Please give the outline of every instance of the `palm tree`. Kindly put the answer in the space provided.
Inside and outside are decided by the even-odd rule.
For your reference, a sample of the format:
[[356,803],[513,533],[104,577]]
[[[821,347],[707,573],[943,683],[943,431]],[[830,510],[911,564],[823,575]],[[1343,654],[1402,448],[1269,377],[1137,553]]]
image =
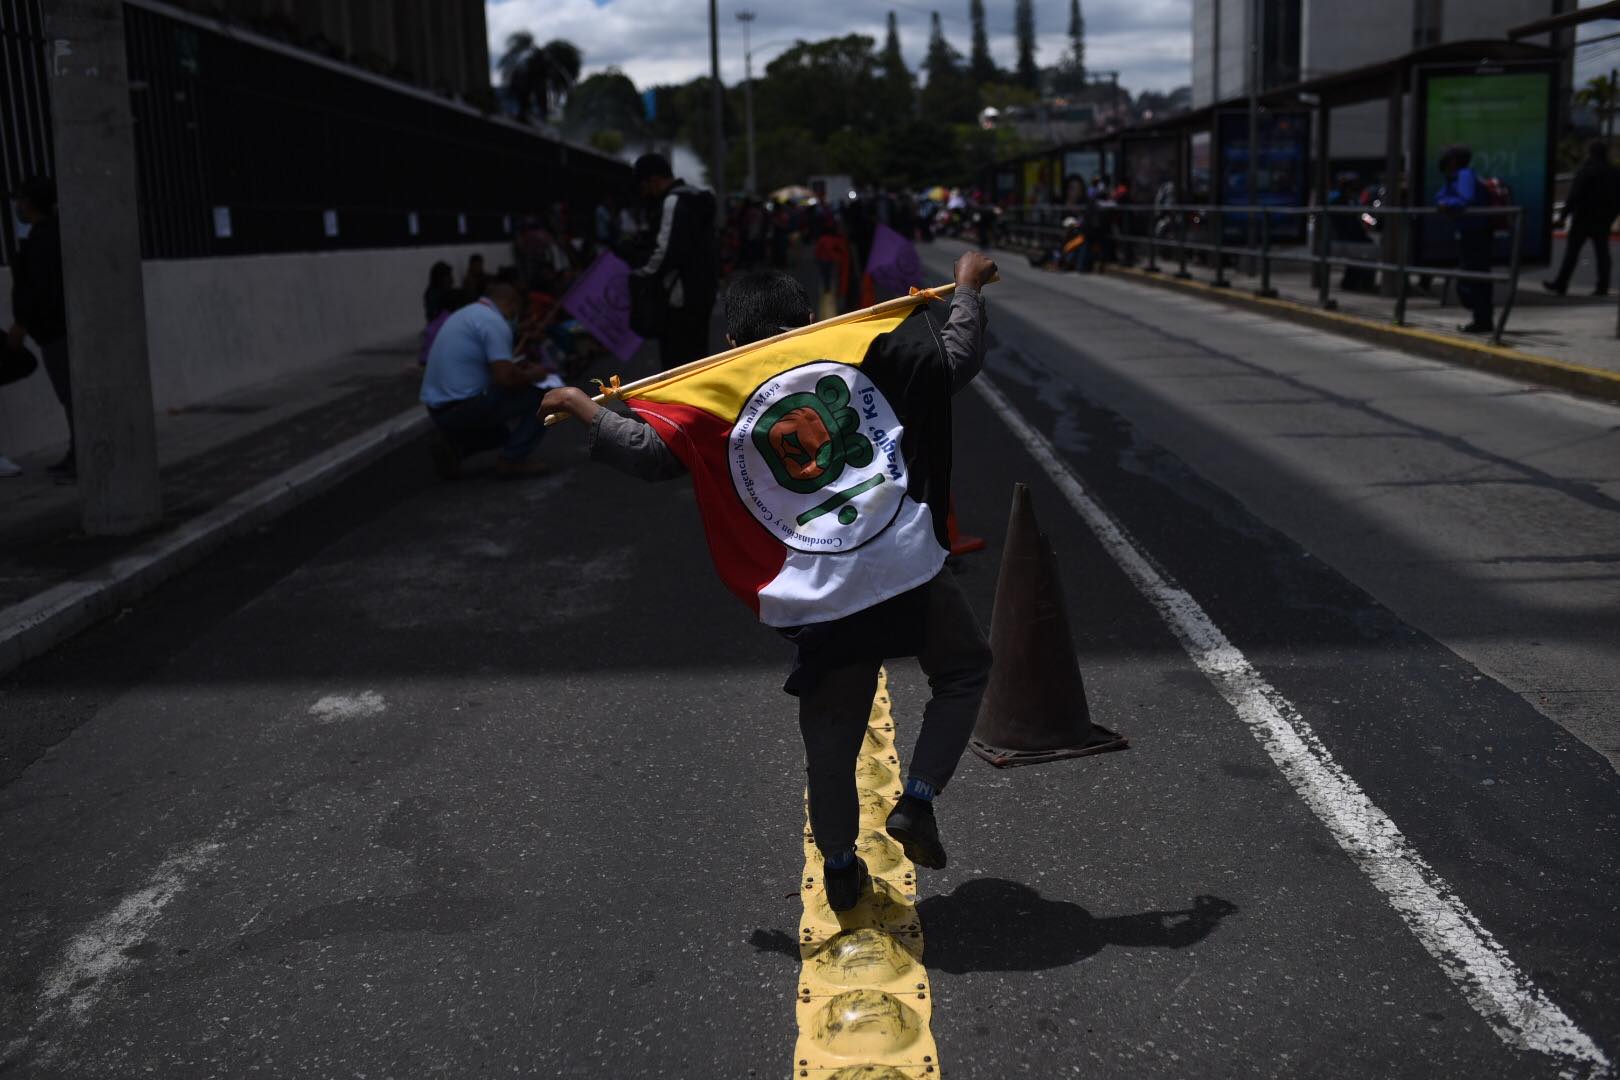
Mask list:
[[1614,117],[1620,110],[1620,89],[1615,74],[1606,77],[1600,76],[1589,79],[1585,86],[1577,90],[1573,96],[1576,104],[1592,108],[1598,117],[1600,131],[1612,140],[1614,135]]
[[533,107],[542,122],[548,119],[553,105],[559,104],[578,80],[582,64],[582,53],[574,43],[556,38],[542,46],[537,45],[532,34],[522,30],[507,37],[506,48],[496,64],[502,84],[516,105],[518,118],[526,121]]

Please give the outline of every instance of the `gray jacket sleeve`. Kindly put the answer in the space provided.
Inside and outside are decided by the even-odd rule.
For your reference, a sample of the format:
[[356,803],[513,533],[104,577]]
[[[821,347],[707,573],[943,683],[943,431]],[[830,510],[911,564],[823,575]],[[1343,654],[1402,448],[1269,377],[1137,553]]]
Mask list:
[[982,369],[985,349],[984,332],[987,322],[987,312],[983,297],[977,289],[960,286],[953,293],[949,318],[940,333],[940,342],[950,380],[950,390],[953,395],[965,387]]
[[589,456],[593,460],[604,462],[625,473],[649,481],[656,481],[672,479],[687,474],[687,469],[649,424],[637,418],[602,409],[592,421],[588,441]]

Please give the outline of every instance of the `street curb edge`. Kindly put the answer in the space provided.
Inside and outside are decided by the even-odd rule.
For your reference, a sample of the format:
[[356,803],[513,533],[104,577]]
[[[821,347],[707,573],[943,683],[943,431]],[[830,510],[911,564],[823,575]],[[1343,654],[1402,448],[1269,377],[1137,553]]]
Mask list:
[[1105,273],[1271,315],[1435,359],[1452,362],[1610,402],[1620,402],[1620,374],[1494,345],[1464,341],[1413,327],[1396,326],[1340,312],[1323,311],[1291,301],[1252,295],[1235,287],[1218,288],[1203,282],[1181,280],[1131,267],[1109,267]]
[[108,616],[198,562],[227,541],[277,517],[326,490],[427,429],[431,421],[420,407],[413,407],[229,499],[214,508],[99,568],[94,575],[64,582],[0,611],[0,675],[11,671]]

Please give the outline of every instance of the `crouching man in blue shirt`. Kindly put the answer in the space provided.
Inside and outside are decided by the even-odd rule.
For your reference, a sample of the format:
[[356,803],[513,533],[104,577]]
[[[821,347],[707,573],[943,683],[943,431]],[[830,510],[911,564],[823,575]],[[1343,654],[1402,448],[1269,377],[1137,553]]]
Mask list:
[[489,450],[499,450],[495,471],[504,476],[538,475],[547,471],[543,463],[529,461],[546,430],[537,413],[543,393],[533,384],[548,374],[540,365],[514,360],[513,327],[521,308],[521,297],[513,286],[497,282],[479,300],[454,312],[443,324],[429,352],[420,397],[440,434],[433,452],[440,472],[447,480],[458,476],[463,456]]

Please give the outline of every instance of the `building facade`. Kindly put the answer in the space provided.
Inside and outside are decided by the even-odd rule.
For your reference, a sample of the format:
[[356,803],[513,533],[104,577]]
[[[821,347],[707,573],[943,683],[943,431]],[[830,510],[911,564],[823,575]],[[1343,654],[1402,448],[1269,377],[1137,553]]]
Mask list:
[[174,7],[213,18],[427,89],[471,100],[483,100],[490,92],[490,60],[483,0],[170,0]]
[[[1576,0],[1366,0],[1352,5],[1338,0],[1193,0],[1193,103],[1195,108],[1242,97],[1249,92],[1251,21],[1258,26],[1259,89],[1271,89],[1388,60],[1420,48],[1448,42],[1503,38],[1509,29],[1572,8]],[[1338,111],[1331,135],[1335,158],[1373,158],[1384,154],[1384,106],[1377,103]]]

